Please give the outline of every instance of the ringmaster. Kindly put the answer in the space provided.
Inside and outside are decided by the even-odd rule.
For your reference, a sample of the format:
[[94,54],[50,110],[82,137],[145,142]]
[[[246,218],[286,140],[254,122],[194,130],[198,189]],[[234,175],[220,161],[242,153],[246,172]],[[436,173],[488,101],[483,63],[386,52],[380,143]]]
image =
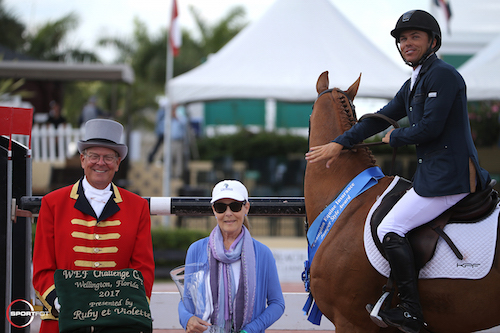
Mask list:
[[130,268],[142,272],[147,299],[150,299],[154,277],[154,262],[152,245],[150,213],[147,201],[139,196],[113,184],[112,180],[128,150],[127,146],[119,143],[123,132],[123,126],[116,121],[105,119],[94,119],[86,122],[84,139],[77,143],[84,176],[74,184],[54,191],[43,197],[37,223],[33,257],[33,283],[36,294],[50,315],[43,317],[40,332],[59,332],[57,317],[59,305],[54,279],[55,269],[82,270],[117,270]]

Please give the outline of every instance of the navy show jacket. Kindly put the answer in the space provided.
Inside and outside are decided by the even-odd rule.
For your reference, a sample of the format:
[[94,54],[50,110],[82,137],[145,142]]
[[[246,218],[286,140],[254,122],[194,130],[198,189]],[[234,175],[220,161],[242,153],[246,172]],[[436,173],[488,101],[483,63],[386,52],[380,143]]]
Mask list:
[[[417,167],[413,180],[413,186],[417,194],[426,197],[441,196],[474,192],[476,183],[478,187],[484,189],[490,181],[489,173],[479,166],[478,155],[472,139],[467,109],[466,86],[462,77],[455,68],[441,60],[433,53],[423,64],[412,90],[410,92],[410,79],[406,81],[393,99],[378,112],[397,121],[407,116],[409,120],[410,126],[396,129],[390,135],[390,146],[397,147],[408,145],[416,145],[417,161]],[[338,137],[334,141],[348,148],[389,127],[388,123],[378,118],[366,118]]]

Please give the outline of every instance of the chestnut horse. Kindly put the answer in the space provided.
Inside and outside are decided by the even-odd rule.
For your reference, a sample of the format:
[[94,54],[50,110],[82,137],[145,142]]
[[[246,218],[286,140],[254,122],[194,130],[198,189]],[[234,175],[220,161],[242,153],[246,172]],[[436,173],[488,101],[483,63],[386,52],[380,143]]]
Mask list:
[[[365,253],[363,241],[364,223],[371,207],[394,178],[385,176],[378,183],[352,200],[339,217],[318,249],[311,264],[310,273],[310,289],[318,307],[335,326],[338,333],[369,332],[399,332],[394,328],[381,329],[372,322],[365,307],[368,303],[374,304],[382,294],[382,286],[388,281],[372,267]],[[479,280],[457,279],[435,279],[419,280],[419,289],[425,319],[430,332],[471,332],[500,325],[500,266],[497,246],[492,268],[485,278]],[[336,161],[326,169],[326,161],[308,163],[305,174],[304,193],[308,224],[311,225],[317,216],[334,200],[336,195],[356,176],[364,170],[375,165],[376,161],[370,150],[365,147],[342,152]],[[345,93],[337,88],[319,96],[314,105],[310,120],[309,147],[326,144],[351,127],[357,121],[351,103],[357,92],[360,82],[360,77]],[[316,88],[319,95],[329,87],[328,72],[324,72],[319,77]]]

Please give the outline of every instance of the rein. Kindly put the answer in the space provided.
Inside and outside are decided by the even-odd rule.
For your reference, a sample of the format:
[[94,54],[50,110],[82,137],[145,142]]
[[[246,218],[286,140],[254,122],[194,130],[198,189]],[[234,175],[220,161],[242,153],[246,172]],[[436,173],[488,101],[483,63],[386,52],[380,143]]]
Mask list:
[[[376,113],[372,113],[370,114],[366,114],[361,117],[358,121],[359,122],[367,118],[379,118],[384,120],[391,124],[394,128],[398,128],[400,127],[398,123],[394,120],[382,114]],[[381,142],[374,142],[372,143],[363,143],[354,145],[353,148],[359,148],[373,146],[382,145],[387,143]],[[390,174],[391,176],[393,173],[396,159],[397,151],[397,147],[394,147],[393,150],[391,163]]]
[[[382,114],[378,113],[369,113],[371,114],[366,114],[361,117],[358,121],[359,122],[367,118],[379,118],[386,121],[390,124],[395,128],[400,128],[399,124],[394,120]],[[343,94],[347,99],[351,107],[352,112],[355,118],[356,118],[355,106],[354,106],[353,102],[346,93],[342,90],[334,88],[330,88],[325,90],[318,94],[315,102],[323,95],[327,93],[332,93],[330,92],[336,91]],[[354,149],[373,146],[383,145],[387,144],[381,141],[380,142],[362,143],[353,145],[350,149]],[[390,173],[391,174],[393,173],[396,157],[397,151],[397,147],[393,147],[393,152],[391,164]]]

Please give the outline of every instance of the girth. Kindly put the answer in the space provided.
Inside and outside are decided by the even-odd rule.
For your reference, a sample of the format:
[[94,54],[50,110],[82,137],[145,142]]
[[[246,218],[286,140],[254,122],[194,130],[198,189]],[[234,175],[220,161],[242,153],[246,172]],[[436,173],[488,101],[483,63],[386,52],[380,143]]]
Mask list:
[[[416,268],[419,270],[431,259],[435,251],[439,237],[442,237],[452,249],[459,259],[463,258],[459,251],[444,231],[444,227],[449,223],[473,223],[478,222],[490,215],[494,211],[499,200],[497,191],[493,189],[497,181],[492,180],[486,189],[470,194],[432,221],[410,231],[407,236],[414,253]],[[401,178],[394,187],[384,198],[373,214],[370,222],[372,235],[374,241],[381,254],[386,257],[376,232],[378,226],[397,201],[411,188],[412,183],[405,179]]]

